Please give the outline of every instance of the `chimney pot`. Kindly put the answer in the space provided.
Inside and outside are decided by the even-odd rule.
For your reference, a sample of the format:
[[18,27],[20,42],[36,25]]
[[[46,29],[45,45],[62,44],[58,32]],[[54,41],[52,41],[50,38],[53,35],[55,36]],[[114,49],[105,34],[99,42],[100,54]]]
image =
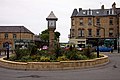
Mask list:
[[104,5],[103,6],[102,4],[101,9],[104,9]]
[[83,8],[79,8],[79,13],[82,9]]

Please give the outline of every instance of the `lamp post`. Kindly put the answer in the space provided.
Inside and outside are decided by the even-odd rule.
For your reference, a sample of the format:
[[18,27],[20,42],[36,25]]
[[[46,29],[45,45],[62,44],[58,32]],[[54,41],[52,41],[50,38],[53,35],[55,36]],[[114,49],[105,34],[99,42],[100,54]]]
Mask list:
[[[99,39],[98,37],[97,44],[97,56],[99,59]],[[94,18],[96,17],[93,17],[93,26],[95,27],[99,27],[95,25]]]
[[94,27],[97,27],[99,29],[103,29],[104,33],[104,42],[105,40],[105,28],[98,26],[94,25]]
[[117,21],[116,19],[117,23],[117,41],[118,45],[117,43],[118,54],[119,52],[119,20],[120,10],[119,9],[117,10],[116,8],[115,12],[116,16]]
[[4,44],[6,45],[7,55],[7,59],[9,59],[9,43],[7,42]]
[[[99,59],[99,39],[98,37],[97,44],[97,56]],[[103,29],[104,31],[104,42],[105,40],[105,28],[98,26],[94,25],[94,27],[97,27],[99,29]]]
[[20,27],[20,38],[19,45],[19,49],[21,46],[21,25]]
[[120,13],[116,12],[117,16],[117,34],[118,46],[118,54],[120,52],[119,47],[119,15]]
[[[95,18],[94,16],[93,18],[93,26],[98,28],[99,29],[103,29],[104,31],[104,42],[105,40],[105,28],[98,26],[95,25],[94,17]],[[99,39],[98,37],[97,44],[97,56],[99,59]]]
[[104,42],[105,40],[105,28],[101,27],[97,27],[100,29],[103,29],[104,33]]
[[54,36],[54,32],[56,28],[56,22],[58,19],[54,14],[52,10],[50,14],[46,19],[48,21],[48,25],[49,35],[49,50],[51,54],[54,49],[54,38],[55,40]]

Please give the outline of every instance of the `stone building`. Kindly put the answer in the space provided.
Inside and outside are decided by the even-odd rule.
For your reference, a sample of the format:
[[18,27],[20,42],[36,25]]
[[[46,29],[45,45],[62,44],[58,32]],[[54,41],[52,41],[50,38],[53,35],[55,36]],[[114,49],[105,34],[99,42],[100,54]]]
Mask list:
[[17,47],[24,47],[22,46],[27,47],[28,45],[28,43],[32,42],[34,38],[34,33],[33,33],[25,27],[23,26],[0,26],[0,48],[5,48],[6,47],[5,43],[6,45],[6,42],[8,42],[11,49],[13,49]]
[[120,9],[120,8],[116,8],[116,4],[115,2],[111,5],[113,6],[109,9],[105,9],[103,4],[101,7],[101,9],[92,9],[84,10],[81,8],[78,9],[80,10],[74,9],[71,17],[71,27],[70,31],[69,42],[76,45],[80,47],[85,47],[86,44],[93,44],[91,45],[96,46],[98,42],[102,45],[106,41],[110,42],[111,40],[113,44],[110,45],[111,46],[113,45],[115,49],[116,47],[117,49],[117,39],[119,39],[119,35],[120,27],[119,29],[120,23],[119,25],[120,19],[120,15],[119,17]]

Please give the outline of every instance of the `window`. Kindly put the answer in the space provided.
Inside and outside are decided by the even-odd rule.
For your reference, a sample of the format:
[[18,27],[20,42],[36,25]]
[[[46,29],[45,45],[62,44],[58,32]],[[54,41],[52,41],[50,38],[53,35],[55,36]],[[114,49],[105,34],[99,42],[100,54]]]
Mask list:
[[8,33],[5,33],[4,37],[6,38],[4,39],[8,39]]
[[83,25],[83,18],[80,18],[80,25]]
[[74,37],[74,29],[70,29],[71,35],[71,37]]
[[112,8],[112,14],[114,14],[114,10]]
[[96,34],[96,36],[100,36],[100,29],[97,29]]
[[78,31],[80,32],[78,33],[79,35],[79,37],[84,37],[84,30],[82,29]]
[[109,12],[110,10],[110,14],[112,14],[112,10],[110,8]]
[[111,29],[113,28],[109,29],[109,37],[113,37],[113,29]]
[[95,12],[98,14],[99,14],[99,11]]
[[72,20],[72,26],[76,25],[75,24],[75,22],[73,18]]
[[109,14],[109,11],[107,11],[107,14]]
[[92,15],[92,10],[90,8],[87,12],[87,15]]
[[13,34],[13,39],[16,39],[17,35],[16,37],[16,34]]
[[73,34],[72,32],[71,37],[74,37],[74,33]]
[[83,14],[84,15],[87,13],[84,11]]
[[100,18],[97,18],[96,21],[96,25],[98,25],[99,27],[100,23]]
[[90,18],[88,18],[88,25],[92,25],[92,19]]
[[88,36],[92,36],[92,29],[88,29]]
[[113,25],[113,18],[110,18],[109,21],[109,25]]

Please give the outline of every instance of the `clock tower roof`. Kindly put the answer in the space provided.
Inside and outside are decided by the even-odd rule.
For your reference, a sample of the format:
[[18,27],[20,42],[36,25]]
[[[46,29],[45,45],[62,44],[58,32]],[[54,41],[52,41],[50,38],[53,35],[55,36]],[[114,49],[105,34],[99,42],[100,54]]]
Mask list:
[[51,13],[49,15],[46,19],[47,20],[57,20],[58,19],[54,14],[52,10]]

